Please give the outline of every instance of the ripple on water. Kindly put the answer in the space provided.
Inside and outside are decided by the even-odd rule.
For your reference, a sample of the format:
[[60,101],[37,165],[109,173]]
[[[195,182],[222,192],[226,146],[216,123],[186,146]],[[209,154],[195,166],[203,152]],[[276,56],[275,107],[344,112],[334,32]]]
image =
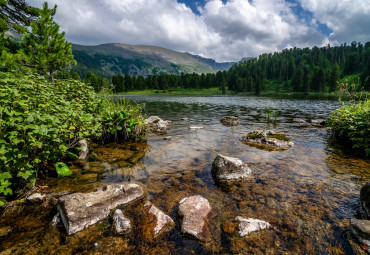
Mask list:
[[[49,223],[55,212],[54,207],[45,205],[44,210],[26,207],[0,219],[0,227],[12,225],[13,231],[0,239],[0,250],[10,249],[15,254],[24,252],[45,253],[53,251],[72,253],[85,252],[102,252],[135,254],[139,251],[144,254],[213,254],[216,248],[204,246],[195,241],[182,236],[179,227],[181,222],[177,213],[178,202],[184,197],[199,194],[208,199],[217,214],[214,221],[221,226],[221,245],[216,252],[228,254],[347,254],[352,252],[345,237],[349,224],[348,219],[356,215],[358,204],[359,190],[363,184],[370,180],[370,161],[352,156],[334,153],[327,141],[327,129],[293,124],[293,118],[314,119],[325,119],[338,106],[337,102],[325,101],[287,100],[232,96],[156,96],[127,96],[132,100],[146,103],[146,113],[174,121],[164,137],[150,134],[146,143],[109,144],[104,146],[92,145],[89,161],[73,161],[72,170],[75,175],[65,178],[49,178],[40,182],[55,191],[88,191],[103,183],[130,181],[139,181],[145,185],[150,201],[175,220],[176,226],[169,236],[156,243],[145,241],[138,236],[116,237],[109,234],[110,221],[106,222],[68,238],[61,231],[50,228]],[[216,185],[211,176],[211,165],[218,153],[228,156],[236,157],[248,163],[253,172],[250,179],[224,187]],[[289,136],[296,145],[287,151],[266,151],[243,144],[240,140],[241,136],[255,129],[274,129]],[[242,237],[238,235],[236,216],[255,218],[269,222],[274,228]],[[240,119],[240,125],[233,127],[225,127],[219,121],[225,115],[234,115]],[[268,120],[267,110],[278,113],[275,124]],[[201,126],[205,129],[190,130],[188,126]],[[134,213],[127,211],[130,217],[135,218]],[[172,140],[163,140],[168,135]]]

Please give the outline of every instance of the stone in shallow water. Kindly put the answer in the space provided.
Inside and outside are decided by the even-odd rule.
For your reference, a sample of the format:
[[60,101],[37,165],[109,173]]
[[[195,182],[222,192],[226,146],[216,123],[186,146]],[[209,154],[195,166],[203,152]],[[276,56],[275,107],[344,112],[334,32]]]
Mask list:
[[112,209],[129,203],[144,197],[144,190],[137,184],[113,184],[103,187],[102,187],[95,191],[90,193],[75,193],[63,196],[59,198],[57,208],[61,216],[62,221],[66,229],[67,234],[69,235],[73,234],[93,225],[99,221],[105,219],[109,214]]
[[295,123],[306,123],[306,121],[304,119],[300,118],[294,118],[293,121]]
[[368,247],[367,251],[370,252],[370,220],[363,220],[355,219],[351,219],[350,226],[350,230],[352,234],[353,235],[362,243],[366,245]]
[[131,231],[131,221],[123,215],[123,213],[120,209],[116,209],[113,216],[113,224],[114,232],[117,234],[125,234]]
[[35,193],[33,194],[28,197],[27,196],[27,201],[31,203],[39,203],[43,202],[43,201],[45,197],[46,196],[40,193]]
[[276,133],[275,131],[269,130],[264,131],[262,130],[256,130],[244,135],[241,139],[241,141],[247,144],[251,145],[262,146],[268,148],[280,150],[283,150],[288,149],[294,146],[294,144],[289,138],[282,134]]
[[210,204],[207,199],[199,195],[188,197],[181,200],[179,204],[179,215],[183,218],[182,221],[181,230],[183,234],[187,234],[192,236],[196,238],[201,241],[211,241],[212,239],[210,233],[206,233],[205,229],[206,220],[208,216],[212,209]]
[[238,118],[234,116],[226,116],[222,118],[220,122],[224,125],[229,126],[235,126],[239,124],[240,122]]
[[193,130],[204,129],[204,127],[198,126],[190,126],[189,129]]
[[175,225],[174,220],[173,222],[172,218],[165,214],[165,213],[149,202],[144,205],[144,217],[142,223],[142,224],[147,225],[143,228],[147,231],[143,231],[148,235],[144,236],[147,238],[160,236],[159,235],[162,233],[171,231]]
[[157,116],[151,116],[145,120],[149,125],[151,133],[152,132],[160,134],[164,134],[167,133],[167,130],[169,126],[170,122],[171,121],[165,121],[160,118]]
[[236,220],[240,221],[239,226],[239,232],[241,236],[249,235],[250,233],[264,229],[266,229],[270,228],[270,224],[264,221],[258,220],[259,219],[248,218],[248,219],[238,216],[237,215]]
[[244,179],[249,177],[251,173],[251,171],[248,166],[248,165],[244,163],[239,159],[237,158],[224,156],[220,154],[218,154],[213,163],[212,168],[212,176],[217,180],[231,180]]

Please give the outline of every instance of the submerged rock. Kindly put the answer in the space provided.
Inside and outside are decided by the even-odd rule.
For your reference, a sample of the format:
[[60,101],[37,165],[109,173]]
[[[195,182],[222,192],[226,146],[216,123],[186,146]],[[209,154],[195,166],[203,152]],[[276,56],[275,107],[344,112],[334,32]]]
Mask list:
[[212,168],[212,175],[214,179],[219,180],[231,180],[244,179],[249,177],[251,173],[251,171],[248,166],[247,164],[243,163],[240,159],[232,157],[227,157],[220,154],[218,154],[213,163]]
[[148,202],[144,206],[144,210],[142,223],[140,224],[143,224],[142,231],[145,238],[154,238],[165,232],[168,232],[172,230],[175,225],[174,220],[173,222],[172,218],[167,215],[162,211],[152,204]]
[[303,123],[301,124],[307,123],[304,119],[300,118],[294,118],[293,121],[295,123]]
[[355,219],[351,219],[350,230],[352,235],[356,237],[359,241],[361,243],[366,245],[368,253],[369,251],[370,253],[370,220],[363,220]]
[[257,130],[249,133],[241,138],[241,141],[247,144],[251,145],[262,146],[268,148],[280,150],[283,150],[288,149],[294,146],[294,143],[286,136],[282,134],[277,133],[271,130],[261,131],[263,130]]
[[160,118],[157,116],[151,116],[145,120],[149,125],[151,133],[152,132],[160,134],[166,134],[167,132],[168,127],[170,123],[170,121],[165,121]]
[[125,234],[131,231],[131,221],[123,215],[123,213],[120,209],[116,209],[113,216],[113,227],[114,233],[119,234]]
[[361,188],[360,195],[361,213],[363,218],[368,219],[370,220],[370,182],[368,182]]
[[235,126],[239,124],[240,122],[238,118],[234,116],[226,116],[222,118],[220,122],[224,125],[229,126]]
[[253,232],[261,230],[270,228],[270,224],[264,221],[258,220],[259,219],[248,218],[248,219],[238,216],[236,218],[237,221],[240,221],[239,226],[239,234],[242,236],[248,235]]
[[79,141],[80,147],[79,158],[81,160],[86,160],[89,152],[88,144],[86,139],[83,139]]
[[136,200],[144,197],[144,191],[138,184],[113,184],[103,187],[102,187],[95,191],[90,193],[75,193],[63,196],[59,198],[57,208],[61,216],[62,221],[65,227],[67,234],[70,235],[80,231],[108,217],[110,211],[118,206],[124,205]]
[[183,234],[189,235],[201,241],[208,242],[213,240],[212,235],[209,230],[209,226],[205,226],[208,225],[207,218],[212,210],[211,206],[207,199],[199,195],[188,197],[182,199],[179,203],[179,214],[182,218],[181,230]]

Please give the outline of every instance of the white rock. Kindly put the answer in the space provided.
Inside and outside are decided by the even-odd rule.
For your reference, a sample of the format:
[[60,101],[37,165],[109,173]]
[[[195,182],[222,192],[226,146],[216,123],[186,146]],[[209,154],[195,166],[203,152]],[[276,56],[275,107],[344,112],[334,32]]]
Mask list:
[[31,195],[32,196],[27,197],[27,201],[32,202],[39,202],[43,201],[43,200],[45,197],[46,196],[40,193],[35,193]]
[[119,209],[115,210],[113,217],[114,229],[114,231],[118,234],[123,234],[129,232],[131,229],[131,221],[124,216],[122,211]]
[[250,233],[261,230],[270,228],[270,224],[264,221],[263,221],[256,219],[250,218],[246,219],[242,217],[238,216],[237,215],[236,220],[240,221],[239,228],[239,232],[241,236],[249,235]]

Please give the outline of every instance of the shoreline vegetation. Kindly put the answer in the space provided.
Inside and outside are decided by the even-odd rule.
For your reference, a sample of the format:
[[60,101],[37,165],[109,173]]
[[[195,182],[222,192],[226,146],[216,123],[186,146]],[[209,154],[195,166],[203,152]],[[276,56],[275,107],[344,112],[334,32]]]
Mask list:
[[[121,94],[220,95],[243,95],[284,98],[345,100],[346,95],[352,104],[352,96],[363,92],[367,98],[370,82],[368,78],[370,71],[370,41],[365,44],[354,42],[349,45],[318,47],[299,49],[288,49],[271,54],[266,54],[236,64],[227,71],[206,74],[150,75],[146,77],[125,74],[112,76],[111,81],[88,71],[82,82],[77,72],[70,74],[68,70],[76,63],[72,54],[71,43],[66,41],[64,32],[59,32],[59,25],[52,19],[56,13],[56,6],[50,9],[46,1],[41,10],[27,5],[18,6],[4,0],[0,0],[0,7],[14,8],[27,15],[12,17],[12,13],[3,16],[0,23],[0,162],[0,207],[9,198],[13,198],[35,185],[36,178],[53,170],[53,164],[78,157],[78,142],[83,139],[99,140],[102,144],[111,141],[119,142],[143,139],[147,131],[147,126],[142,110],[142,106],[131,103],[123,99],[117,102],[95,96],[99,94]],[[366,130],[370,130],[368,121],[350,122],[338,117],[337,119],[344,129],[338,132],[358,148],[364,148],[368,154],[368,134]],[[342,107],[343,111],[349,111],[349,120],[358,113],[357,109],[365,109],[358,114],[367,118],[369,104],[364,102],[356,106]],[[15,31],[19,34],[26,34],[20,41],[15,41],[5,35],[6,30]],[[359,138],[353,125],[361,127]],[[340,84],[346,84],[345,94]]]
[[[36,9],[27,5],[15,5],[9,2],[9,8],[13,8],[23,13],[30,13],[29,17],[24,16],[25,20],[18,20],[21,16],[11,17],[4,17],[8,22],[1,22],[0,45],[0,192],[0,208],[8,201],[21,196],[29,191],[35,186],[37,178],[60,175],[60,167],[67,174],[71,174],[66,163],[79,158],[83,140],[105,143],[112,142],[135,141],[145,138],[147,127],[141,105],[131,103],[123,99],[114,101],[107,98],[98,97],[92,87],[78,79],[70,78],[60,78],[59,72],[75,64],[72,53],[71,46],[64,38],[64,33],[59,33],[59,26],[52,20],[56,12],[56,6],[50,10],[46,1],[41,9]],[[24,36],[19,44],[15,44],[4,33],[8,28],[8,23],[10,27],[20,33],[25,33],[30,26],[30,31]],[[0,7],[8,5],[6,1],[0,1]]]

